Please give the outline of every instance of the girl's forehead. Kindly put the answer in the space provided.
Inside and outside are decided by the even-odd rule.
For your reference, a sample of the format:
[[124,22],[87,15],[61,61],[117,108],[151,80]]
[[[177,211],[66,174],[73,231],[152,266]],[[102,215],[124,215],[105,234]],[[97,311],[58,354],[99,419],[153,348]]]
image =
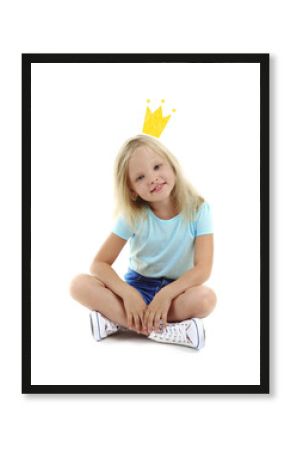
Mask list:
[[144,159],[148,160],[152,160],[162,156],[161,155],[147,146],[142,146],[140,147],[139,147],[135,150],[130,159],[130,163],[134,163],[133,164],[137,162],[144,161]]

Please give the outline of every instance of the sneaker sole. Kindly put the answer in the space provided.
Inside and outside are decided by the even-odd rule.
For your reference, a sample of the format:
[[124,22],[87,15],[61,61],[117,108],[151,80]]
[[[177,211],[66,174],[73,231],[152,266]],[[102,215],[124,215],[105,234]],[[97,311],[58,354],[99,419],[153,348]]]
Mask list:
[[100,329],[98,313],[90,313],[90,319],[91,331],[93,336],[96,341],[100,341],[101,339],[100,333]]
[[198,342],[197,347],[194,348],[197,350],[198,350],[202,349],[205,345],[205,330],[202,321],[198,319],[193,318],[192,320],[194,323],[196,327],[198,338]]

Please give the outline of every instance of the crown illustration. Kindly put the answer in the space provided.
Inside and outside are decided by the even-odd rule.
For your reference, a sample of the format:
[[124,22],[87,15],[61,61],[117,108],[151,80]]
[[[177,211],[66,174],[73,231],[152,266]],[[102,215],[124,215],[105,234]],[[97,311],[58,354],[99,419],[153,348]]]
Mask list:
[[[170,113],[167,117],[163,117],[162,110],[162,106],[159,106],[153,113],[147,105],[144,121],[143,129],[143,133],[151,135],[157,137],[159,137],[166,126],[171,116]],[[166,100],[160,100],[163,104]],[[172,113],[173,112],[177,111],[174,109],[172,109]],[[147,103],[151,102],[149,101],[151,100],[147,99]]]

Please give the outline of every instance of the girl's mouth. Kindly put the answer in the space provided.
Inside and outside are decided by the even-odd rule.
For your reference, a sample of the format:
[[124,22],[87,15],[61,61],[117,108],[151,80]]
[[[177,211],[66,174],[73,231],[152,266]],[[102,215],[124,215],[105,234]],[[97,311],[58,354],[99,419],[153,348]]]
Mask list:
[[164,184],[160,184],[156,186],[155,187],[154,189],[149,192],[153,193],[157,193],[160,192],[163,188],[163,186],[167,183],[162,183]]

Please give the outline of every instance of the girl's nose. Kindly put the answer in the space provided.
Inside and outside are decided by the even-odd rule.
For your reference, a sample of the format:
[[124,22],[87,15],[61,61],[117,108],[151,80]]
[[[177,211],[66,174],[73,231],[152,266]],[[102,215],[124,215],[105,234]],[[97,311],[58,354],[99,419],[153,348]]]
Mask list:
[[154,174],[153,176],[152,174],[151,180],[151,184],[156,183],[156,181],[160,180],[159,179],[158,175]]

